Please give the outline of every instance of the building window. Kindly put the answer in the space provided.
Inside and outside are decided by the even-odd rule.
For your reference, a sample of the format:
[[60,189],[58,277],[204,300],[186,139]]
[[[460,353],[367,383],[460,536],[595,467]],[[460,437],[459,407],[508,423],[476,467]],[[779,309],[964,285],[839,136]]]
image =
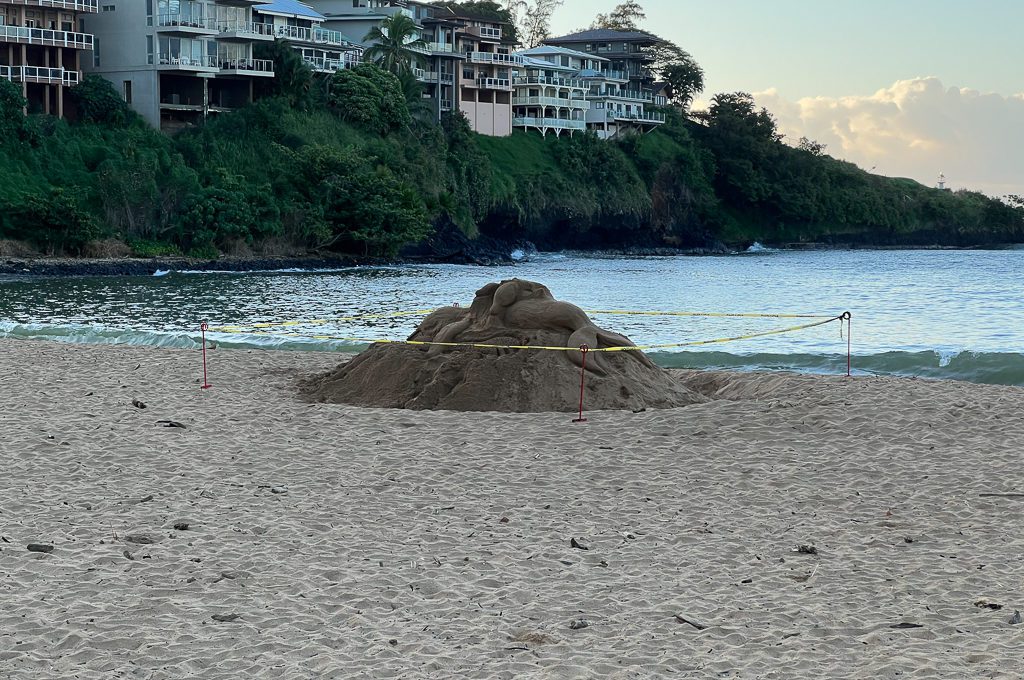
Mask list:
[[128,80],[123,81],[123,93],[124,99],[127,104],[132,104],[132,81]]
[[95,68],[100,68],[100,54],[101,52],[100,47],[101,43],[98,36],[94,36],[93,51],[93,59]]
[[116,9],[115,5],[103,5],[102,8],[102,12],[114,12]]

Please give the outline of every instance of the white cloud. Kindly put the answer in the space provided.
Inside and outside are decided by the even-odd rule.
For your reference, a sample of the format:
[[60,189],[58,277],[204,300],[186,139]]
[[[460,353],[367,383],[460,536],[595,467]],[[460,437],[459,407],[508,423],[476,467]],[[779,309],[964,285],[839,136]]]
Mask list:
[[900,81],[869,96],[817,97],[788,101],[773,89],[753,94],[758,104],[767,108],[777,118],[779,130],[793,144],[803,135],[828,146],[828,153],[884,175],[910,177],[928,185],[934,184],[939,172],[945,173],[952,188],[967,188],[998,196],[1009,193],[1024,194],[1024,93],[1007,97],[969,89],[947,88],[934,76]]

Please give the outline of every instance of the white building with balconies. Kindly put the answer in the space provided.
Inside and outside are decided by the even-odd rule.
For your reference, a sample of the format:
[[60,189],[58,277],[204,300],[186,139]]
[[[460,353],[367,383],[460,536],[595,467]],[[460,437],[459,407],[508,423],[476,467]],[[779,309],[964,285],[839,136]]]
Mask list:
[[153,125],[167,129],[196,124],[210,114],[242,107],[252,102],[254,79],[274,77],[273,62],[253,58],[253,44],[275,39],[253,20],[253,7],[268,0],[109,0],[100,13],[87,19],[86,26],[96,37],[93,61],[84,68],[111,81],[129,104]]
[[10,80],[20,85],[29,112],[64,116],[66,89],[80,82],[83,51],[87,61],[94,46],[94,37],[81,28],[83,15],[98,13],[100,0],[0,0],[0,78]]
[[307,0],[308,4],[324,16],[324,27],[337,31],[351,42],[369,48],[369,44],[363,44],[364,37],[375,27],[379,27],[383,21],[397,14],[404,14],[415,23],[417,31],[412,40],[422,40],[423,45],[410,48],[415,55],[411,66],[413,74],[423,87],[423,97],[428,101],[438,121],[442,114],[456,109],[458,100],[457,79],[463,57],[457,47],[456,30],[462,25],[449,9],[414,0]]
[[591,104],[586,116],[587,128],[603,138],[610,138],[632,132],[649,132],[666,121],[665,114],[650,109],[667,104],[663,96],[656,97],[652,89],[653,79],[649,66],[653,59],[649,50],[663,41],[645,32],[630,32],[596,29],[547,40],[544,45],[527,52],[532,56],[566,65],[580,66],[577,77],[586,81],[589,87],[587,97]]
[[538,129],[545,135],[551,131],[557,135],[585,131],[587,127],[587,117],[592,106],[589,100],[590,82],[580,77],[581,73],[598,73],[607,68],[607,59],[564,48],[542,45],[517,53],[526,59],[525,66],[517,71],[514,81],[514,126],[526,129]]
[[305,63],[316,72],[331,73],[360,64],[364,47],[360,43],[349,40],[339,31],[329,29],[324,26],[325,17],[307,3],[296,0],[263,0],[263,4],[256,5],[253,9],[253,18],[259,30],[274,38],[288,41],[300,55]]

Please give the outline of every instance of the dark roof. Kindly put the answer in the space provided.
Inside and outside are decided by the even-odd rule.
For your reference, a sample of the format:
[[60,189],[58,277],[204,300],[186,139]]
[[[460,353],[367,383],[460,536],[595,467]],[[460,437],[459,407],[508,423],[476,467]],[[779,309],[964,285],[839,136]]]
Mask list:
[[563,36],[545,39],[544,42],[550,44],[607,41],[647,41],[662,42],[662,40],[653,34],[642,31],[620,31],[609,29],[591,29]]

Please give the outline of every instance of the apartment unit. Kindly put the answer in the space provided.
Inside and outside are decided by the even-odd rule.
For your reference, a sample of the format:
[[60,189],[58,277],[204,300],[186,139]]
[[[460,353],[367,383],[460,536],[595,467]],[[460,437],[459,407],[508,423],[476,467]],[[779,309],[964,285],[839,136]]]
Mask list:
[[19,84],[28,103],[27,112],[51,114],[62,117],[66,114],[66,90],[80,82],[82,61],[90,59],[95,39],[82,28],[82,15],[98,13],[99,0],[0,0],[0,77]]
[[328,73],[351,67],[361,62],[363,48],[361,44],[347,39],[339,31],[327,29],[324,25],[325,17],[306,3],[295,0],[263,0],[263,4],[256,5],[253,9],[253,19],[259,31],[275,38],[288,41],[314,71]]
[[100,13],[89,17],[83,24],[96,36],[93,62],[85,64],[85,71],[99,74],[112,82],[129,104],[154,126],[169,129],[195,124],[212,113],[231,110],[252,103],[255,79],[274,77],[273,62],[253,57],[254,44],[273,41],[273,36],[253,20],[253,6],[265,4],[267,0],[103,0]]
[[[433,7],[428,3],[409,0],[308,0],[309,4],[324,17],[323,26],[338,32],[347,40],[356,44],[362,44],[366,35],[385,20],[397,14],[404,14],[416,24],[417,33],[411,38],[422,40],[424,44],[411,49],[416,55],[412,65],[414,75],[424,88],[424,98],[428,100],[437,120],[444,112],[456,110],[458,98],[456,80],[464,57],[458,49],[457,31],[463,24],[450,9]],[[363,48],[372,46],[364,43]]]
[[[645,32],[626,32],[603,29],[585,31],[545,41],[545,46],[557,48],[591,56],[596,61],[580,71],[578,77],[587,81],[589,86],[587,99],[592,103],[587,113],[587,128],[603,138],[611,138],[628,132],[649,132],[665,122],[665,115],[649,109],[656,106],[664,106],[666,102],[663,95],[656,96],[653,90],[654,76],[649,67],[653,59],[647,50],[661,42],[659,38]],[[562,59],[563,55],[552,53],[547,56],[536,55],[546,59]]]
[[504,25],[491,19],[456,9],[456,18],[464,24],[457,32],[458,44],[466,60],[459,74],[459,107],[468,120],[473,130],[481,134],[492,136],[511,136],[513,124],[512,115],[513,71],[525,67],[525,58],[512,52],[513,42],[504,38]]
[[556,136],[584,131],[587,126],[586,119],[592,104],[587,99],[590,84],[579,76],[580,72],[586,70],[598,71],[604,59],[562,48],[544,45],[516,53],[524,58],[524,64],[516,69],[513,79],[513,127],[527,130],[532,129],[540,131],[543,136],[553,132]]

